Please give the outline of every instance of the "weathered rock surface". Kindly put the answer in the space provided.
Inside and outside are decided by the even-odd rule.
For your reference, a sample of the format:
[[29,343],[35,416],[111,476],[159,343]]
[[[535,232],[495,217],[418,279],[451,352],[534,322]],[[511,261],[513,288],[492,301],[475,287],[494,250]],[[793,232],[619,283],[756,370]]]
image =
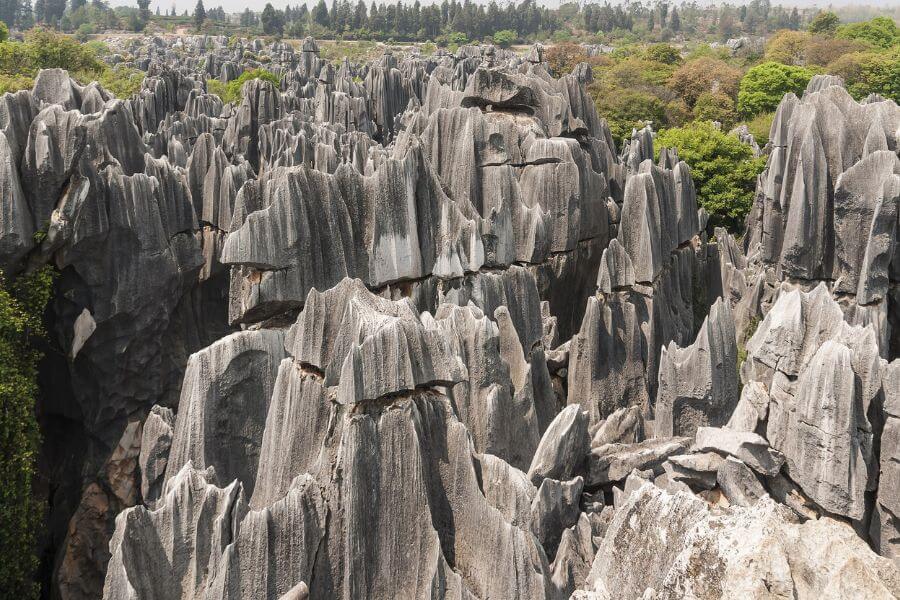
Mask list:
[[693,448],[700,452],[716,452],[726,457],[731,456],[745,463],[760,474],[775,476],[779,472],[784,461],[784,457],[778,452],[770,448],[766,439],[754,433],[707,427],[701,427],[697,431]]
[[588,460],[588,473],[587,480],[590,485],[594,485],[622,481],[634,470],[643,471],[662,471],[663,462],[669,457],[684,452],[690,445],[690,438],[658,438],[634,444],[609,444],[593,448],[590,453]]
[[746,379],[761,383],[768,391],[769,401],[766,435],[773,448],[785,454],[787,474],[801,485],[805,492],[826,510],[855,519],[862,519],[866,510],[864,495],[874,482],[873,433],[868,416],[871,404],[882,389],[882,369],[874,327],[849,326],[823,283],[810,292],[784,291],[747,344],[748,359],[743,368]]
[[768,499],[761,500],[752,508],[715,509],[686,493],[669,494],[650,484],[643,484],[617,511],[594,560],[585,588],[602,597],[669,599],[689,597],[704,599],[723,599],[788,597],[810,599],[825,597],[854,597],[891,598],[900,593],[900,582],[897,571],[889,561],[874,554],[849,526],[827,517],[799,525],[784,519],[784,509]]
[[892,558],[900,567],[900,363],[896,360],[887,366],[883,374],[884,388],[884,405],[885,421],[881,436],[881,446],[880,475],[876,505],[872,516],[871,531],[872,540],[876,549],[884,556]]
[[587,415],[575,404],[561,411],[548,428],[541,439],[528,470],[528,477],[535,485],[539,485],[546,478],[566,480],[581,468],[590,446]]
[[721,426],[727,423],[733,413],[738,395],[737,352],[733,317],[728,303],[720,299],[711,307],[709,315],[701,327],[696,342],[687,348],[681,349],[673,342],[663,349],[660,359],[659,385],[656,402],[655,431],[656,436],[691,436],[702,426]]
[[[835,77],[814,77],[802,99],[786,96],[773,123],[768,161],[742,243],[720,228],[712,239],[687,166],[671,148],[654,153],[652,129],[635,130],[619,153],[588,92],[589,64],[554,78],[538,45],[524,56],[487,45],[460,47],[455,53],[390,50],[368,63],[330,64],[311,38],[298,45],[210,36],[111,38],[115,59],[148,73],[137,95],[119,100],[97,82],[79,83],[59,69],[39,72],[33,89],[0,97],[0,266],[7,280],[48,263],[59,272],[48,316],[55,343],[41,374],[42,476],[49,493],[46,596],[65,598],[565,598],[894,597],[898,592],[900,421],[897,356],[899,158],[897,105],[876,96],[856,104]],[[262,66],[280,81],[247,81],[237,102],[226,104],[206,86]]]

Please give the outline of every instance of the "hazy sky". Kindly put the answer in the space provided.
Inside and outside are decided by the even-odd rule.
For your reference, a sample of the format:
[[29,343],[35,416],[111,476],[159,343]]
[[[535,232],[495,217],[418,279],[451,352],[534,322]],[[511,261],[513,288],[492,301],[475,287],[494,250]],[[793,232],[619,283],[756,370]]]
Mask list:
[[[261,12],[267,1],[269,1],[277,8],[281,8],[286,5],[297,6],[303,3],[301,0],[203,0],[206,8],[221,6],[228,12],[241,12],[248,7],[255,11]],[[801,0],[781,2],[772,0],[772,4],[782,4],[788,6],[809,7],[819,7],[857,5],[865,5],[881,7],[895,7],[900,5],[900,0],[870,0],[861,2],[857,0],[835,0],[829,1]],[[192,12],[197,0],[175,0],[174,3],[179,14],[186,10]],[[155,12],[157,6],[164,11],[170,10],[173,4],[173,0],[151,0],[151,10]],[[110,0],[111,5],[136,5],[136,1],[120,0]],[[540,4],[555,7],[560,4],[560,0],[546,0]],[[377,4],[396,3],[396,0],[376,0]],[[432,4],[435,0],[420,0],[421,5]],[[704,2],[700,0],[700,5],[714,5],[722,2]],[[486,4],[491,0],[472,0],[473,2]],[[742,0],[731,0],[731,4],[740,4]],[[310,0],[305,3],[310,7],[315,3]],[[332,0],[326,0],[326,4],[330,7]],[[498,0],[498,4],[504,5],[505,1]],[[365,0],[366,4],[370,5],[372,0]],[[618,3],[614,0],[609,1],[614,5]],[[358,0],[350,0],[354,5]],[[408,0],[401,0],[406,4]],[[410,4],[416,0],[409,0]]]

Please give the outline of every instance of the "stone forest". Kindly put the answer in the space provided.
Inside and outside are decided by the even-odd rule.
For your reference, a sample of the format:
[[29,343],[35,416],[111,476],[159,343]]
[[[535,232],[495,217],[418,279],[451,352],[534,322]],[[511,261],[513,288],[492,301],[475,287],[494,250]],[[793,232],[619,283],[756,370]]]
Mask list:
[[[391,53],[366,61],[327,62],[311,37],[297,45],[214,36],[145,36],[129,39],[130,65],[147,73],[137,94],[119,99],[97,82],[82,86],[63,69],[43,69],[30,88],[0,97],[0,266],[11,280],[49,267],[55,272],[46,329],[56,348],[40,362],[40,487],[46,499],[39,568],[59,599],[306,599],[887,599],[900,597],[900,107],[875,93],[857,102],[838,76],[815,75],[802,94],[785,94],[773,120],[750,214],[739,232],[716,227],[697,199],[691,166],[657,142],[653,127],[636,128],[621,148],[585,91],[593,73],[585,64],[561,76],[548,67],[541,44],[521,53],[488,45]],[[264,52],[276,79],[250,79],[231,103],[208,91],[206,79],[235,80]]]

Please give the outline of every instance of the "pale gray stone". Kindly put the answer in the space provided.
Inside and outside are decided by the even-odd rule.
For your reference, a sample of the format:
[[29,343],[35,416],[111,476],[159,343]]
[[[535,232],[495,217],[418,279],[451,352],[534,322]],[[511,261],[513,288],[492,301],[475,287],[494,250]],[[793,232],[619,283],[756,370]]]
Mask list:
[[549,426],[541,439],[528,471],[528,477],[535,485],[539,485],[546,478],[566,480],[576,473],[585,461],[590,445],[588,434],[588,415],[577,405],[571,405],[562,411]]
[[760,474],[774,476],[778,474],[785,460],[783,455],[769,447],[767,440],[756,433],[709,427],[700,427],[697,431],[692,450],[700,452],[714,452],[739,459]]

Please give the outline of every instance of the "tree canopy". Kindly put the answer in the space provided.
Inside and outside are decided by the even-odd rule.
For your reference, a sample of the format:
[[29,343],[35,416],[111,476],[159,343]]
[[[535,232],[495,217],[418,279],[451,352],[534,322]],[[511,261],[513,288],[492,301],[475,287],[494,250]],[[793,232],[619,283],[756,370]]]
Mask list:
[[831,11],[820,11],[813,19],[808,27],[808,31],[815,34],[832,34],[836,31],[840,21],[837,15]]
[[709,122],[698,121],[683,127],[667,129],[660,132],[655,145],[661,147],[676,148],[680,159],[689,165],[700,205],[708,211],[712,225],[723,225],[733,230],[738,230],[751,208],[757,176],[765,167],[765,157],[754,158],[752,149],[733,135],[726,134]]
[[900,43],[900,36],[896,23],[889,17],[877,17],[868,21],[848,24],[838,28],[837,37],[850,40],[856,40],[866,42],[873,46],[886,49]]
[[747,71],[740,83],[738,95],[738,110],[744,117],[751,117],[760,113],[773,111],[778,105],[785,94],[790,93],[801,95],[813,74],[810,70],[805,68],[769,61],[753,67]]
[[197,0],[195,7],[193,18],[194,20],[195,29],[200,30],[206,20],[206,12],[202,0]]

